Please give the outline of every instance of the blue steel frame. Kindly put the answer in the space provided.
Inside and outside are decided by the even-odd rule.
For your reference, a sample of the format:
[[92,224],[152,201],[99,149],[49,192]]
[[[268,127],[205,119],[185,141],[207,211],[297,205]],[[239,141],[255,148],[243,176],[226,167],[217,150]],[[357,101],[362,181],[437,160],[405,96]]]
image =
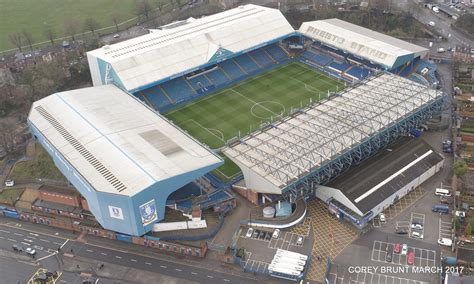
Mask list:
[[445,96],[441,96],[400,121],[393,124],[384,130],[366,139],[357,145],[355,145],[338,156],[327,162],[305,176],[286,186],[282,191],[287,199],[293,200],[310,195],[314,195],[317,186],[326,184],[353,166],[359,164],[363,161],[376,154],[381,149],[387,146],[393,142],[399,137],[408,135],[411,129],[416,128],[429,119],[436,113],[440,111],[444,100]]

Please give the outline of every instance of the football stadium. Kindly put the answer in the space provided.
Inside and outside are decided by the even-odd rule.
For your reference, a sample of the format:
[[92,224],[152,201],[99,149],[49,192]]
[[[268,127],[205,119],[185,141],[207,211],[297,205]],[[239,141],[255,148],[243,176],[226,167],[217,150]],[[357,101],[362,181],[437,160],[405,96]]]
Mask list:
[[[165,218],[165,207],[173,208],[186,214],[215,206],[228,199],[230,187],[235,187],[258,194],[258,200],[286,199],[291,202],[315,196],[345,215],[355,224],[362,226],[377,214],[377,206],[368,205],[358,211],[342,188],[323,187],[352,168],[370,158],[402,137],[418,135],[418,128],[441,109],[443,93],[437,90],[436,66],[426,60],[428,49],[336,19],[306,22],[296,31],[279,10],[249,4],[198,19],[191,18],[151,30],[149,34],[90,51],[87,55],[94,87],[54,94],[33,104],[28,121],[33,134],[49,153],[60,170],[88,201],[90,210],[104,228],[125,234],[142,235],[155,230],[157,223]],[[180,191],[190,183],[206,187],[206,201],[177,203],[172,194]],[[377,193],[379,187],[375,181],[373,190],[362,187],[357,189],[365,198]],[[400,163],[399,168],[387,172],[387,180],[409,168],[406,163]],[[433,175],[440,167],[438,158],[427,164]],[[381,203],[401,193],[400,187],[376,202]],[[421,160],[412,161],[419,153],[408,153],[405,161],[413,166]],[[428,160],[433,150],[420,146],[426,154]]]

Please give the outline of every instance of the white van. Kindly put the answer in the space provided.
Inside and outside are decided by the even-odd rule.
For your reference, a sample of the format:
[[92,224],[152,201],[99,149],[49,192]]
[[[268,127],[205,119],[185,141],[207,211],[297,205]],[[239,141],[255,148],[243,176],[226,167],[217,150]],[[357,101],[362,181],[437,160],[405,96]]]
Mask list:
[[450,191],[446,189],[436,188],[435,195],[440,196],[450,197],[451,195]]
[[442,238],[438,240],[438,244],[441,245],[450,247],[451,245],[452,247],[452,240],[449,238]]

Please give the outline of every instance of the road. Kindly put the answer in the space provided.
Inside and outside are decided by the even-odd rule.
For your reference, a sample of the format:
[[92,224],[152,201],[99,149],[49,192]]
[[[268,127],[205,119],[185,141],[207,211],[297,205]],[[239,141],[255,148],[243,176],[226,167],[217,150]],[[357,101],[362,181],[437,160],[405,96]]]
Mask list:
[[[37,251],[36,259],[28,258],[25,262],[34,263],[40,261],[43,267],[48,267],[50,270],[59,269],[61,260],[66,260],[66,256],[61,255],[65,253],[89,259],[107,264],[111,264],[134,268],[177,278],[204,283],[260,283],[258,281],[230,273],[224,273],[216,271],[212,271],[198,266],[176,262],[160,259],[125,251],[102,247],[92,244],[88,244],[76,241],[48,235],[37,232],[28,232],[21,228],[17,228],[3,225],[0,224],[0,250],[12,252],[12,245],[17,244],[22,246],[35,248]],[[62,246],[61,253],[57,256],[57,249]],[[27,278],[32,274],[28,274]]]

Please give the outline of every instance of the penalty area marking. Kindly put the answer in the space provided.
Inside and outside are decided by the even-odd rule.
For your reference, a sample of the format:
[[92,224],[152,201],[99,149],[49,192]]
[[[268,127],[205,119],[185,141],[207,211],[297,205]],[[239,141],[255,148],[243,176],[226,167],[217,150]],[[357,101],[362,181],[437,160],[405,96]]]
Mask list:
[[[222,132],[221,131],[214,128],[207,128],[202,125],[193,119],[190,119],[184,122],[185,123],[189,121],[193,122],[201,128],[205,130],[209,133],[217,138],[224,143],[225,143],[224,136]],[[220,136],[216,135],[213,131],[216,131]],[[210,130],[214,130],[212,131]]]

